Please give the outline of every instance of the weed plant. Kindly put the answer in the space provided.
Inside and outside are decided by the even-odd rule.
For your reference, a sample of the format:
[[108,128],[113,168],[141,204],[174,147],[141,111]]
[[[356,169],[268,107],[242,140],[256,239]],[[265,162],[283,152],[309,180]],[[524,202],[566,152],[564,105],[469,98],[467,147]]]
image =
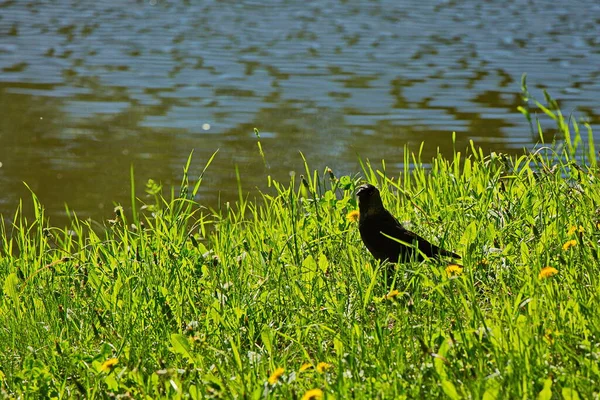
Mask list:
[[[318,174],[307,166],[302,177],[283,183],[268,178],[268,188],[252,201],[241,190],[238,202],[208,209],[196,200],[204,174],[190,181],[188,160],[179,191],[166,193],[153,181],[145,188],[151,200],[143,204],[132,194],[132,213],[116,208],[116,217],[99,230],[69,210],[71,225],[63,229],[48,225],[38,198],[32,194],[36,216],[27,220],[19,208],[10,222],[4,217],[0,225],[0,385],[2,396],[16,398],[322,398],[541,398],[597,398],[600,394],[600,267],[600,179],[591,129],[585,144],[575,120],[566,121],[550,98],[548,107],[531,99],[529,103],[555,120],[562,140],[519,156],[487,155],[473,144],[465,153],[455,150],[450,160],[439,155],[425,168],[419,153],[404,152],[404,172],[390,178],[383,161],[379,168],[364,160],[362,175],[337,177],[331,169]],[[416,232],[463,255],[461,265],[449,266],[433,260],[396,266],[377,264],[361,243],[356,224],[354,189],[363,179],[380,187],[387,208]],[[527,107],[522,108],[535,130],[541,129]]]

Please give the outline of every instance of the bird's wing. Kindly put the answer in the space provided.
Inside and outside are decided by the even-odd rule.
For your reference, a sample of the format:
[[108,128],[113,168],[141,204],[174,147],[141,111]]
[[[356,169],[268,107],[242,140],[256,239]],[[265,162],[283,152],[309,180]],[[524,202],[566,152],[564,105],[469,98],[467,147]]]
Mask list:
[[381,232],[389,236],[397,239],[410,245],[416,245],[420,251],[428,257],[434,257],[439,255],[456,258],[461,258],[456,254],[441,248],[429,242],[429,241],[415,233],[405,228],[391,213],[387,212],[388,216],[382,221]]

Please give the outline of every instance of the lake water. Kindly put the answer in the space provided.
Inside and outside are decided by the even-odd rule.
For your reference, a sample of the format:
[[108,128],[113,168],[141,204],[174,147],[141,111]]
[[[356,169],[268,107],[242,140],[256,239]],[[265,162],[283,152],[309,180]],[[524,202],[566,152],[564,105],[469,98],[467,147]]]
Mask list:
[[[486,1],[331,1],[272,0],[268,1],[144,1],[0,0],[0,213],[10,220],[20,198],[28,197],[25,181],[42,201],[53,221],[63,222],[65,202],[83,218],[103,219],[112,216],[113,201],[128,204],[130,166],[134,165],[139,197],[144,197],[143,185],[149,177],[168,186],[178,183],[187,156],[194,149],[193,173],[197,173],[215,149],[221,149],[207,175],[198,200],[211,205],[238,197],[234,166],[238,165],[245,190],[265,189],[267,173],[287,182],[289,172],[303,173],[301,150],[313,168],[331,167],[338,175],[359,172],[358,155],[376,162],[384,158],[390,172],[402,167],[404,144],[416,149],[425,140],[424,159],[430,158],[438,147],[446,153],[452,149],[452,131],[456,132],[458,149],[464,149],[471,139],[486,149],[511,153],[534,145],[538,137],[532,137],[527,121],[518,113],[521,74],[527,73],[531,91],[542,100],[541,87],[558,99],[564,112],[588,120],[600,133],[600,4],[597,0],[554,3],[540,0]],[[268,167],[261,161],[253,130],[260,129]]]

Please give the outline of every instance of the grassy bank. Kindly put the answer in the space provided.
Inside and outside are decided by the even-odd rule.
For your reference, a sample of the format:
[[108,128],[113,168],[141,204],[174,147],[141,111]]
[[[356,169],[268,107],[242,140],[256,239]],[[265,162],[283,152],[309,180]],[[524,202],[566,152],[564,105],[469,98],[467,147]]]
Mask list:
[[[361,176],[381,188],[385,205],[402,221],[411,221],[412,230],[463,255],[463,268],[450,269],[432,260],[389,269],[374,262],[361,243],[352,211],[357,209],[353,192],[362,177],[335,176],[335,171],[314,172],[307,166],[303,177],[283,184],[270,180],[260,199],[249,200],[241,191],[239,201],[210,211],[195,200],[203,179],[190,183],[185,173],[179,193],[166,194],[152,181],[146,189],[153,200],[144,205],[134,199],[134,213],[125,213],[120,209],[102,232],[72,215],[72,225],[65,229],[46,226],[43,208],[34,196],[35,220],[26,220],[20,212],[1,224],[0,281],[0,383],[3,396],[174,398],[404,398],[598,398],[600,385],[600,267],[600,185],[593,140],[584,146],[577,130],[552,107],[546,111],[555,118],[564,142],[520,156],[485,155],[475,146],[448,159],[438,156],[426,171],[418,155],[405,152],[406,169],[401,176],[388,176],[384,168],[365,163]],[[385,284],[387,273],[392,274],[392,287]]]

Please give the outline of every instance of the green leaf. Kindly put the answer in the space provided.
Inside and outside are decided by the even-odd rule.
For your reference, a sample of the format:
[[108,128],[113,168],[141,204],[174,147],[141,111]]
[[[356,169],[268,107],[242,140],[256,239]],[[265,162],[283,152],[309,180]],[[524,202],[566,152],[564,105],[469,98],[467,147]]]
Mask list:
[[451,381],[443,379],[441,383],[442,389],[447,396],[451,399],[455,400],[459,400],[461,398],[454,385]]
[[261,332],[260,336],[263,344],[268,354],[272,354],[273,350],[272,341],[272,335],[269,328],[265,327]]
[[477,236],[477,221],[472,221],[465,229],[460,241],[460,244],[464,246],[465,247],[467,247],[475,240]]
[[551,400],[552,396],[552,392],[551,390],[552,384],[552,380],[549,378],[544,381],[544,387],[540,392],[538,396],[538,400]]
[[121,276],[118,276],[113,286],[113,290],[111,296],[111,306],[114,311],[118,310],[117,309],[117,301],[120,290],[122,288],[123,284],[121,278]]
[[197,400],[202,398],[202,395],[200,391],[197,387],[198,386],[191,384],[188,390],[188,392],[189,394],[192,399],[193,400]]
[[489,386],[485,391],[482,397],[482,400],[496,400],[500,398],[500,384],[496,381],[492,381]]
[[329,263],[327,258],[322,252],[319,256],[318,262],[318,266],[320,270],[324,273],[326,273],[328,269]]
[[573,389],[569,388],[563,388],[562,391],[562,395],[564,399],[565,400],[578,400],[581,398],[580,397],[577,391]]
[[174,352],[183,356],[187,358],[190,362],[194,362],[195,359],[192,353],[190,344],[187,337],[181,334],[171,334],[171,340],[172,348]]
[[340,184],[344,190],[349,190],[351,186],[352,182],[351,178],[348,176],[342,176],[339,181],[340,183]]
[[334,193],[333,192],[329,190],[330,191],[325,192],[324,197],[325,201],[329,202],[337,200],[336,199],[336,197]]
[[310,255],[306,257],[302,263],[303,277],[306,282],[311,282],[315,275],[317,268],[317,264],[312,255]]
[[530,253],[531,253],[525,242],[523,240],[520,245],[521,262],[525,264],[529,262]]
[[333,343],[334,349],[337,355],[340,356],[344,353],[344,345],[342,341],[340,340],[339,336],[337,336],[333,339]]
[[104,378],[104,381],[107,386],[109,390],[114,391],[118,390],[118,386],[119,386],[114,374],[110,374]]
[[4,293],[6,294],[17,304],[19,300],[18,289],[19,279],[15,273],[11,273],[6,277],[3,288]]
[[233,338],[229,340],[230,347],[234,356],[234,359],[236,363],[239,370],[241,371],[243,366],[242,363],[239,351],[238,349],[239,347],[235,342]]

